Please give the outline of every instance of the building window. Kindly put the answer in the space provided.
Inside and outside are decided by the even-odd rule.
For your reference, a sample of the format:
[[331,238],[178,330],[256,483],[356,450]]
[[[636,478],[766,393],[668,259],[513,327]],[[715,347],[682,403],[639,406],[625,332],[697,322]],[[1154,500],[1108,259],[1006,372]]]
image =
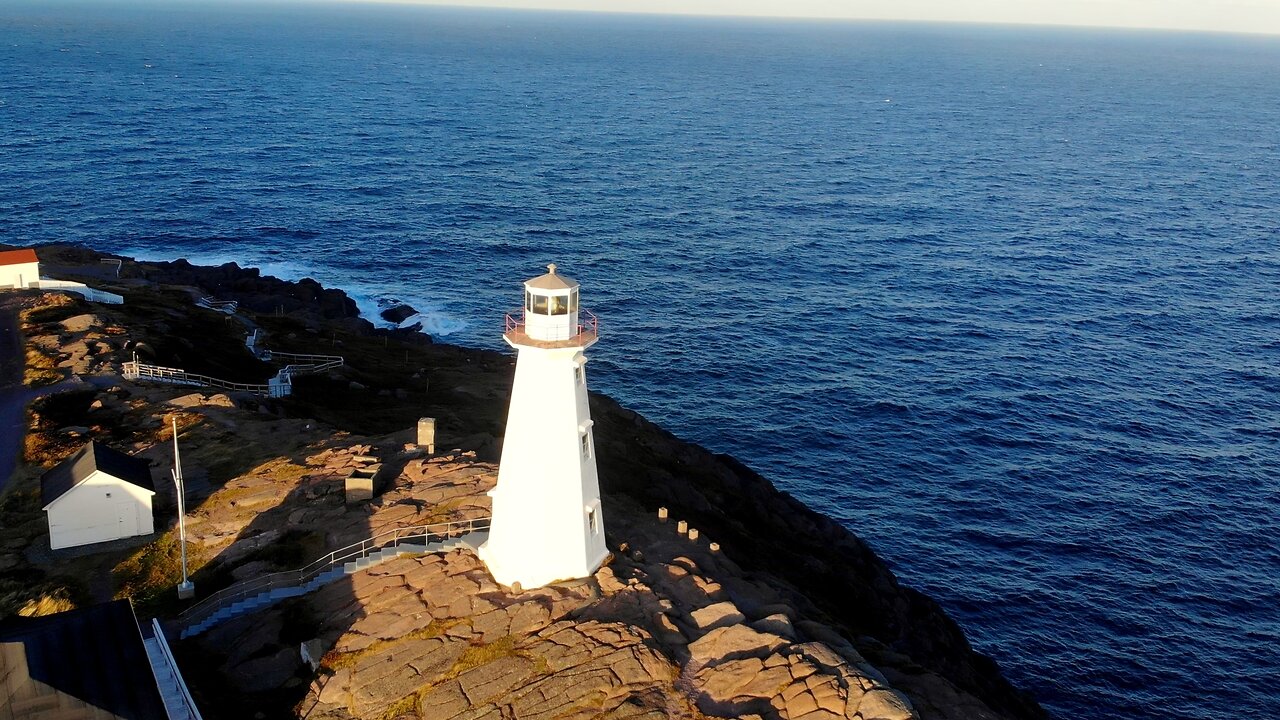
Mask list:
[[582,433],[580,437],[581,445],[581,455],[583,460],[588,460],[591,456],[591,445],[590,432],[588,431]]
[[577,365],[574,369],[574,376],[576,384],[581,385],[585,385],[585,374],[584,369],[582,365]]
[[593,535],[598,533],[598,526],[596,512],[594,508],[587,509],[588,528]]

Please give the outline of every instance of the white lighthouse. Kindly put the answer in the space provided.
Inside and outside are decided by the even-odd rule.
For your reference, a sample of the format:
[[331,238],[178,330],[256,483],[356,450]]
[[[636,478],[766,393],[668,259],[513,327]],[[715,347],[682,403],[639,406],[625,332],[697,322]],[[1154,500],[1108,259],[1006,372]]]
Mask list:
[[539,587],[555,581],[587,577],[597,570],[607,555],[585,375],[585,350],[598,340],[596,316],[579,308],[579,283],[558,274],[553,263],[546,274],[525,282],[523,313],[508,316],[504,339],[517,350],[517,365],[496,487],[491,492],[493,513],[489,537],[478,553],[495,579],[505,585],[520,583],[523,588]]

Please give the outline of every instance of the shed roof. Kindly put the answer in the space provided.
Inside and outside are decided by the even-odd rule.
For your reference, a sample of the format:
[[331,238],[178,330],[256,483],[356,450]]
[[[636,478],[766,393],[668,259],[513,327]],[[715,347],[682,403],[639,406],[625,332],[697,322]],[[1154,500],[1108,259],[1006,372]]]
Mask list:
[[[64,698],[68,707],[83,707],[82,702],[102,713],[77,713],[76,717],[117,718],[124,720],[151,720],[168,717],[148,659],[136,617],[128,600],[118,600],[36,618],[14,616],[0,621],[0,675],[8,679],[0,685],[0,707],[15,708],[41,698]],[[48,716],[57,710],[38,702]],[[42,716],[38,707],[30,717]]]
[[33,263],[39,262],[34,250],[30,248],[23,248],[14,250],[0,251],[0,266]]
[[579,283],[572,279],[558,274],[556,265],[553,263],[547,266],[549,272],[536,278],[526,281],[525,285],[529,288],[537,289],[558,290],[570,289],[579,287]]
[[91,440],[82,448],[58,465],[46,472],[41,478],[42,505],[46,508],[53,502],[98,470],[117,478],[131,483],[154,493],[155,487],[151,477],[149,462],[145,459],[129,456]]

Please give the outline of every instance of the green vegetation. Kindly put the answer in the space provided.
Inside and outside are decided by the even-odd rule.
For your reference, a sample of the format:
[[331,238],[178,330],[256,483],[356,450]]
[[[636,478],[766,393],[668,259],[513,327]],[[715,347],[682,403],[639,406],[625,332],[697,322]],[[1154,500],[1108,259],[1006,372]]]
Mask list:
[[[468,670],[488,664],[504,657],[509,657],[522,654],[515,650],[515,637],[508,635],[500,638],[491,643],[472,646],[464,652],[448,671],[439,677],[421,686],[413,692],[390,704],[379,717],[379,720],[391,720],[411,714],[423,719],[421,700],[434,689],[445,682],[456,678]],[[366,649],[365,654],[373,654],[374,650]],[[378,648],[384,649],[386,644]]]
[[23,382],[30,387],[40,387],[55,384],[64,379],[61,371],[57,369],[55,361],[51,358],[32,347],[28,347],[25,352],[26,360]]
[[68,578],[49,578],[39,570],[28,568],[0,573],[0,617],[16,614],[31,617],[41,616],[72,609],[87,604],[88,594],[86,588]]
[[469,647],[442,678],[444,680],[452,679],[471,669],[482,666],[504,657],[514,656],[518,653],[514,649],[515,637],[508,635],[500,638],[490,643]]
[[96,397],[95,390],[78,390],[53,394],[33,401],[29,408],[28,431],[24,438],[23,458],[26,463],[48,468],[63,460],[85,442],[81,439],[59,434],[58,430],[68,426],[83,424],[90,405]]
[[462,621],[455,619],[445,621],[433,620],[426,626],[396,638],[385,640],[376,640],[368,646],[360,650],[346,652],[330,651],[321,658],[321,670],[331,673],[340,669],[354,666],[363,659],[409,641],[433,638],[439,636]]
[[323,533],[290,529],[277,540],[252,552],[240,564],[256,561],[264,561],[279,570],[293,570],[303,566],[325,553],[326,545]]
[[[161,535],[158,539],[135,551],[115,566],[112,572],[116,585],[115,598],[131,598],[135,605],[153,610],[176,600],[174,589],[182,579],[181,564],[181,550],[175,529]],[[188,543],[188,570],[193,574],[207,563],[208,559],[201,545]]]

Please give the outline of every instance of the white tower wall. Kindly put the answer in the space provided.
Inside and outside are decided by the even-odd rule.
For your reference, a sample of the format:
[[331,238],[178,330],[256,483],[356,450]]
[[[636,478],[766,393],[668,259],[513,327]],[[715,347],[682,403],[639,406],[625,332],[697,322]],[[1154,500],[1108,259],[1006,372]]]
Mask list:
[[607,557],[586,385],[578,380],[577,370],[585,361],[580,348],[549,349],[521,347],[519,353],[497,484],[492,495],[493,518],[488,540],[479,553],[497,582],[508,585],[518,582],[525,588],[539,587],[555,581],[590,576]]
[[[488,539],[478,553],[498,583],[533,588],[557,581],[587,577],[596,571],[607,556],[593,436],[585,377],[585,348],[596,341],[595,327],[583,328],[577,324],[577,310],[547,318],[536,318],[527,301],[524,324],[510,326],[505,339],[519,351],[497,483],[492,496],[492,520]],[[538,287],[540,281],[570,286],[576,303],[577,284],[556,275],[552,265],[550,274],[525,284],[529,292],[570,296],[565,287]],[[552,321],[569,331],[550,333]]]

